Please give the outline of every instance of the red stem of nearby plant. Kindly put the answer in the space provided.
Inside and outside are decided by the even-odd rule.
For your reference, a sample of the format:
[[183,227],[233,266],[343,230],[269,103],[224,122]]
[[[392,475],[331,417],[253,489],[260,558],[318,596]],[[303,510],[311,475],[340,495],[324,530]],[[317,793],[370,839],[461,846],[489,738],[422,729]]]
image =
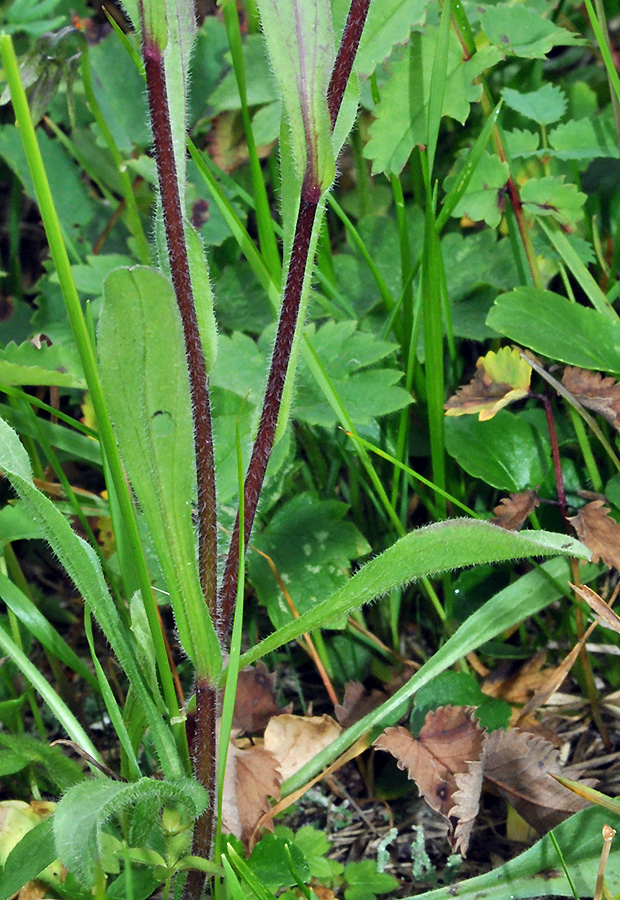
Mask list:
[[149,106],[155,148],[160,191],[172,279],[183,328],[189,375],[194,421],[194,434],[197,474],[199,559],[200,582],[211,616],[215,617],[217,589],[216,578],[217,548],[215,475],[209,388],[203,351],[199,333],[190,274],[181,204],[180,200],[162,53],[158,45],[145,34],[143,50]]
[[[244,515],[245,546],[248,544],[265,475],[272,449],[293,342],[298,323],[298,316],[313,227],[321,195],[320,186],[308,177],[304,181],[278,328],[260,421],[244,485],[245,506]],[[371,0],[352,0],[348,16],[327,92],[328,105],[332,129],[337,118],[356,54]],[[231,627],[238,583],[239,520],[237,516],[225,567],[220,596],[219,634],[224,637]]]
[[567,518],[567,504],[564,486],[559,447],[552,406],[550,398],[546,395],[538,395],[544,407],[550,439],[557,493],[560,509],[564,521],[566,532],[573,533]]

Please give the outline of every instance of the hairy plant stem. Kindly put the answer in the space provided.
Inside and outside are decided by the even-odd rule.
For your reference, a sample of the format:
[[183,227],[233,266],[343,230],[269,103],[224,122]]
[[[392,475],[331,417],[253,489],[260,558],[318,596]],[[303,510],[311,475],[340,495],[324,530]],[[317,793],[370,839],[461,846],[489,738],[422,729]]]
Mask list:
[[[277,332],[260,420],[244,485],[245,508],[244,523],[245,547],[248,544],[273,444],[294,338],[298,325],[298,316],[306,274],[312,233],[321,196],[321,187],[308,171],[302,189],[291,254]],[[334,65],[327,93],[327,99],[332,130],[337,119],[367,16],[370,0],[352,0],[341,42]],[[237,589],[239,546],[239,516],[237,516],[226,562],[219,601],[218,633],[223,637],[227,635],[231,626]]]
[[194,424],[194,438],[197,474],[199,569],[201,587],[212,618],[215,618],[217,590],[216,577],[217,553],[215,474],[209,387],[193,296],[182,211],[179,192],[162,52],[157,44],[150,40],[145,32],[143,51],[150,113],[167,245],[173,284],[182,323],[188,365]]
[[[192,742],[195,776],[208,792],[209,805],[195,823],[192,846],[192,854],[204,858],[209,858],[212,849],[217,811],[217,790],[216,723],[218,708],[218,689],[204,680],[196,679],[196,708],[195,731]],[[189,873],[184,890],[184,900],[199,900],[204,886],[206,874],[193,868]]]

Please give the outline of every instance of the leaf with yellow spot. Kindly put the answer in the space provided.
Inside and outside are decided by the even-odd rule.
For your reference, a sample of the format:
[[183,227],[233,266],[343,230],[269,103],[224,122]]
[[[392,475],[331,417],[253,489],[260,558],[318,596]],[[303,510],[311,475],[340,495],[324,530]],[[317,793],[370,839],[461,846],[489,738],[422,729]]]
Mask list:
[[492,418],[503,408],[509,404],[525,397],[530,393],[531,366],[520,356],[520,349],[516,347],[504,347],[496,353],[492,351],[479,358],[476,364],[476,374],[469,384],[462,387],[445,404],[446,415],[451,416],[468,415],[478,413],[480,421],[486,421]]

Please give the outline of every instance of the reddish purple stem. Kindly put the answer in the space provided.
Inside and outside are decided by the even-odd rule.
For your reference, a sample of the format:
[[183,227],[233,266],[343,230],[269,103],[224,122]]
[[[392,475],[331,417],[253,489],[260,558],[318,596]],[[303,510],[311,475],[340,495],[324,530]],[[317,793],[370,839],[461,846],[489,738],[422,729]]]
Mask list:
[[180,200],[162,53],[159,47],[145,33],[143,50],[149,106],[157,164],[158,178],[172,279],[183,328],[194,416],[194,435],[197,475],[199,557],[200,582],[211,616],[215,618],[217,587],[216,580],[217,546],[215,476],[209,389],[204,357],[198,326],[191,282],[182,211]]
[[[246,548],[249,541],[269,459],[271,454],[294,337],[298,323],[298,317],[313,227],[321,194],[321,186],[309,180],[309,172],[303,185],[287,279],[261,417],[244,486],[245,507],[244,514],[244,531]],[[352,0],[351,5],[330,81],[327,97],[332,129],[338,116],[369,8],[370,0]],[[237,516],[227,558],[220,592],[218,630],[221,637],[230,632],[238,584],[239,520]]]

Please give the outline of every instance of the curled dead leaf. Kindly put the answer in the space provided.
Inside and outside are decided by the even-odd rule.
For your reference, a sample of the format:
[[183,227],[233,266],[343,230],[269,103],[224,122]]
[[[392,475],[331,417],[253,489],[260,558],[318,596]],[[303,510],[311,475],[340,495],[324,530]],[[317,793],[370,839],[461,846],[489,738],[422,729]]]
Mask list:
[[558,825],[572,814],[587,807],[587,801],[563,787],[551,776],[564,774],[569,777],[569,770],[562,770],[557,749],[549,742],[537,736],[515,729],[497,730],[488,735],[485,741],[484,762],[484,777],[516,810],[525,820],[540,833],[544,833]]
[[400,726],[388,728],[375,742],[374,747],[391,753],[397,760],[399,767],[406,770],[429,805],[447,819],[454,805],[454,794],[458,787],[454,774],[467,772],[469,762],[477,760],[481,756],[484,731],[473,716],[474,710],[467,707],[445,706],[428,713],[417,740],[407,729]]
[[611,517],[609,509],[602,500],[597,500],[583,506],[577,514],[569,519],[579,538],[592,552],[592,562],[597,563],[601,558],[606,565],[620,570],[620,525]]
[[502,408],[515,401],[526,397],[530,392],[531,366],[521,357],[519,348],[504,347],[496,353],[492,351],[477,360],[475,375],[469,384],[462,387],[445,404],[446,416],[455,416],[478,413],[480,421],[485,421],[494,417]]
[[499,504],[494,509],[495,516],[491,521],[495,524],[508,530],[518,531],[532,512],[541,504],[536,491],[527,490],[519,493],[512,493],[507,497],[501,499]]
[[345,686],[343,703],[335,706],[334,710],[337,721],[343,728],[347,728],[381,705],[388,697],[388,693],[373,688],[369,693],[359,681],[350,681]]
[[233,729],[244,733],[255,734],[263,731],[271,718],[285,712],[291,712],[292,705],[283,710],[277,703],[274,689],[275,673],[269,674],[264,662],[260,661],[255,667],[249,666],[239,672],[235,702],[233,722]]
[[316,717],[305,717],[288,714],[272,717],[265,731],[264,742],[265,749],[270,751],[277,761],[283,781],[287,780],[320,752],[325,747],[332,743],[343,729],[334,719],[327,715]]
[[[269,751],[259,746],[253,746],[248,749],[239,749],[232,739],[229,745],[222,800],[222,826],[224,831],[232,834],[242,840],[247,851],[251,851],[256,839],[255,834],[257,824],[270,807],[270,797],[279,801],[282,780],[277,761]],[[266,827],[273,831],[273,824],[269,821]]]
[[601,373],[575,367],[567,366],[564,371],[562,381],[565,388],[584,406],[603,416],[616,430],[620,432],[620,384],[611,377],[603,377]]

